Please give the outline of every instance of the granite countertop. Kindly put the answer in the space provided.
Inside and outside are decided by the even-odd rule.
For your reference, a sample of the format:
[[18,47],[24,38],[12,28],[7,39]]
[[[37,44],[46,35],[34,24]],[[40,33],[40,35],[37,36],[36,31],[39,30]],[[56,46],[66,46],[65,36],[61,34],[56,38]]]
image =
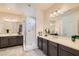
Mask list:
[[13,33],[15,34],[0,34],[0,37],[11,36],[23,36],[18,34]]
[[70,39],[72,38],[60,36],[49,35],[47,36],[38,36],[44,38],[45,39],[56,43],[61,44],[68,47],[78,50],[79,50],[79,40],[77,40],[74,42]]

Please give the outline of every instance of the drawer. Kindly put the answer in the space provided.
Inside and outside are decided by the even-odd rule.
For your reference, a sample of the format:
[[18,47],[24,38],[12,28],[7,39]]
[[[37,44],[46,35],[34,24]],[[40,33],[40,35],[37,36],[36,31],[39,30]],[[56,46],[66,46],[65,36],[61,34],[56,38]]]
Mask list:
[[51,56],[57,56],[57,44],[53,42],[49,41],[48,46],[48,55]]
[[56,43],[49,41],[48,40],[48,44],[52,45],[56,47],[57,47],[57,43]]
[[67,51],[60,48],[59,51],[59,56],[75,56],[73,54]]
[[79,56],[79,50],[76,50],[69,47],[63,46],[65,45],[60,45],[59,47],[64,50],[71,53],[76,56]]

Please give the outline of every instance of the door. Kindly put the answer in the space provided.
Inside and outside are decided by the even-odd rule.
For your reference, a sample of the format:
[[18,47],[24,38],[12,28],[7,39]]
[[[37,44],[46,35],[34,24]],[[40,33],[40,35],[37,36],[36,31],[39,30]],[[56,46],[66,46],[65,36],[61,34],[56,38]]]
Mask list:
[[27,19],[25,21],[25,30],[24,34],[25,32],[24,36],[25,38],[24,42],[25,42],[24,46],[25,48],[23,49],[28,50],[33,49],[37,47],[37,45],[36,41],[37,43],[36,38],[36,21],[35,17],[27,17]]
[[48,55],[51,56],[57,56],[57,51],[58,53],[57,48],[57,44],[53,42],[49,41],[48,46]]

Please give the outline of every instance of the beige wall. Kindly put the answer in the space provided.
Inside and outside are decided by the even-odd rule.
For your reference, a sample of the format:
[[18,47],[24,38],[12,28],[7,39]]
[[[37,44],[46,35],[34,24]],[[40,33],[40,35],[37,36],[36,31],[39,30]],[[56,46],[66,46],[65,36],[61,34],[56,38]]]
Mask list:
[[43,31],[43,24],[44,20],[43,22],[44,18],[44,12],[41,10],[37,10],[36,19],[36,33],[39,34],[37,33]]

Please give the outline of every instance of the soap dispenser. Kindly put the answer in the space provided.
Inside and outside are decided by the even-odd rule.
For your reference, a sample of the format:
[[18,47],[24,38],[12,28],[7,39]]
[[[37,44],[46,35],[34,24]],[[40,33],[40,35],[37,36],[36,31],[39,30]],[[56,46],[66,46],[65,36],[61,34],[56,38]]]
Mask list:
[[9,33],[9,29],[6,29],[6,33]]

